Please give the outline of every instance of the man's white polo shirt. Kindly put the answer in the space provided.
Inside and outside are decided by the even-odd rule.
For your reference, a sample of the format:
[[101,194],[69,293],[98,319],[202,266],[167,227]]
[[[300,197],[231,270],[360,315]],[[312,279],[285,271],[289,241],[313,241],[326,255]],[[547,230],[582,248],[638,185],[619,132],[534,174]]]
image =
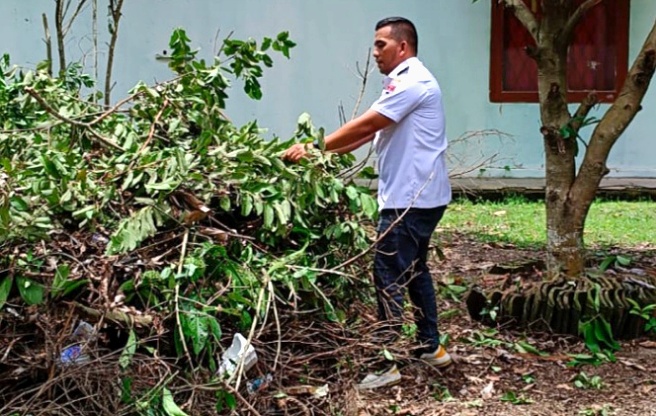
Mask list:
[[383,91],[379,99],[370,108],[395,122],[392,125],[378,132],[374,143],[378,158],[379,179],[378,200],[380,209],[394,209],[411,207],[420,208],[431,208],[447,205],[451,199],[451,191],[445,159],[447,145],[444,114],[439,84],[433,76],[417,58],[413,57],[399,64],[383,81]]

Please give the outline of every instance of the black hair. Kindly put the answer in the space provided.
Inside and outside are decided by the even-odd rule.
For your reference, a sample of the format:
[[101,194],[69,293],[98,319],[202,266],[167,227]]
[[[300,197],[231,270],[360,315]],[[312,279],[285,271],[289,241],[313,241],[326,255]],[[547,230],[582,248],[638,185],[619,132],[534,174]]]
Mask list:
[[391,26],[392,30],[391,33],[394,39],[398,41],[406,41],[416,54],[418,51],[418,37],[415,25],[408,19],[401,17],[388,17],[377,22],[375,29],[376,31],[387,26]]

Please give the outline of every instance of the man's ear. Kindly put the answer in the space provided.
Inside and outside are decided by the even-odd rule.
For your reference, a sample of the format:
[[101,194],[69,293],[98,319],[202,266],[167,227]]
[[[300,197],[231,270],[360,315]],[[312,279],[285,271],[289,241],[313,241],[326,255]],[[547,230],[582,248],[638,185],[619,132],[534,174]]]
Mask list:
[[401,41],[400,47],[401,49],[401,53],[402,55],[406,55],[409,51],[409,45],[407,41]]

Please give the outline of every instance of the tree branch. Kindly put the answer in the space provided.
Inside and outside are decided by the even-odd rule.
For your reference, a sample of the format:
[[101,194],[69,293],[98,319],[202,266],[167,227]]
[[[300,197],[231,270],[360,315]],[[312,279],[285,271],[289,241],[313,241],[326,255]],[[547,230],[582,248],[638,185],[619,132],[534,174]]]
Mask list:
[[101,145],[123,151],[121,147],[112,141],[102,136],[92,128],[90,124],[71,119],[61,114],[51,106],[32,88],[26,87],[24,91],[34,98],[45,110],[56,118],[69,124],[85,128],[99,141]]
[[538,38],[539,24],[534,14],[526,5],[523,0],[498,0],[504,3],[506,7],[511,8],[517,18],[529,32],[537,44],[538,42]]
[[63,22],[64,18],[64,7],[63,0],[56,0],[55,15],[55,22],[57,41],[59,60],[59,73],[61,74],[65,73],[66,65]]
[[104,102],[105,106],[109,106],[112,86],[111,84],[112,72],[115,50],[118,34],[119,23],[121,16],[121,11],[123,6],[124,0],[110,0],[110,4],[109,7],[112,20],[111,31],[111,35],[108,53],[105,82],[105,91]]
[[599,4],[605,0],[586,0],[574,11],[565,25],[561,33],[562,44],[568,45],[573,35],[574,31],[576,27],[587,11]]
[[63,30],[63,37],[67,36],[68,33],[72,26],[72,25],[79,14],[82,10],[87,0],[79,0],[78,4],[75,11],[73,13],[66,26]]
[[581,103],[575,114],[571,119],[570,124],[577,133],[581,127],[585,119],[593,107],[599,103],[598,97],[594,93],[590,93]]
[[48,62],[47,71],[49,76],[52,76],[52,43],[51,36],[48,23],[47,15],[43,12],[42,17],[44,32],[45,39],[44,41],[46,45],[46,58]]

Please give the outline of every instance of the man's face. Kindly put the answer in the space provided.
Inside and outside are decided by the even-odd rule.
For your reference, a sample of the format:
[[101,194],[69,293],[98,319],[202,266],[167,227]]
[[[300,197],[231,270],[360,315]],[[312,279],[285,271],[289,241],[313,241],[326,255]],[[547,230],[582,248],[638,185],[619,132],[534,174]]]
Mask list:
[[407,42],[403,41],[400,42],[394,39],[391,34],[392,30],[392,26],[386,26],[377,30],[375,33],[374,47],[373,54],[375,60],[381,73],[387,75],[399,64],[408,57],[408,51],[409,51]]

